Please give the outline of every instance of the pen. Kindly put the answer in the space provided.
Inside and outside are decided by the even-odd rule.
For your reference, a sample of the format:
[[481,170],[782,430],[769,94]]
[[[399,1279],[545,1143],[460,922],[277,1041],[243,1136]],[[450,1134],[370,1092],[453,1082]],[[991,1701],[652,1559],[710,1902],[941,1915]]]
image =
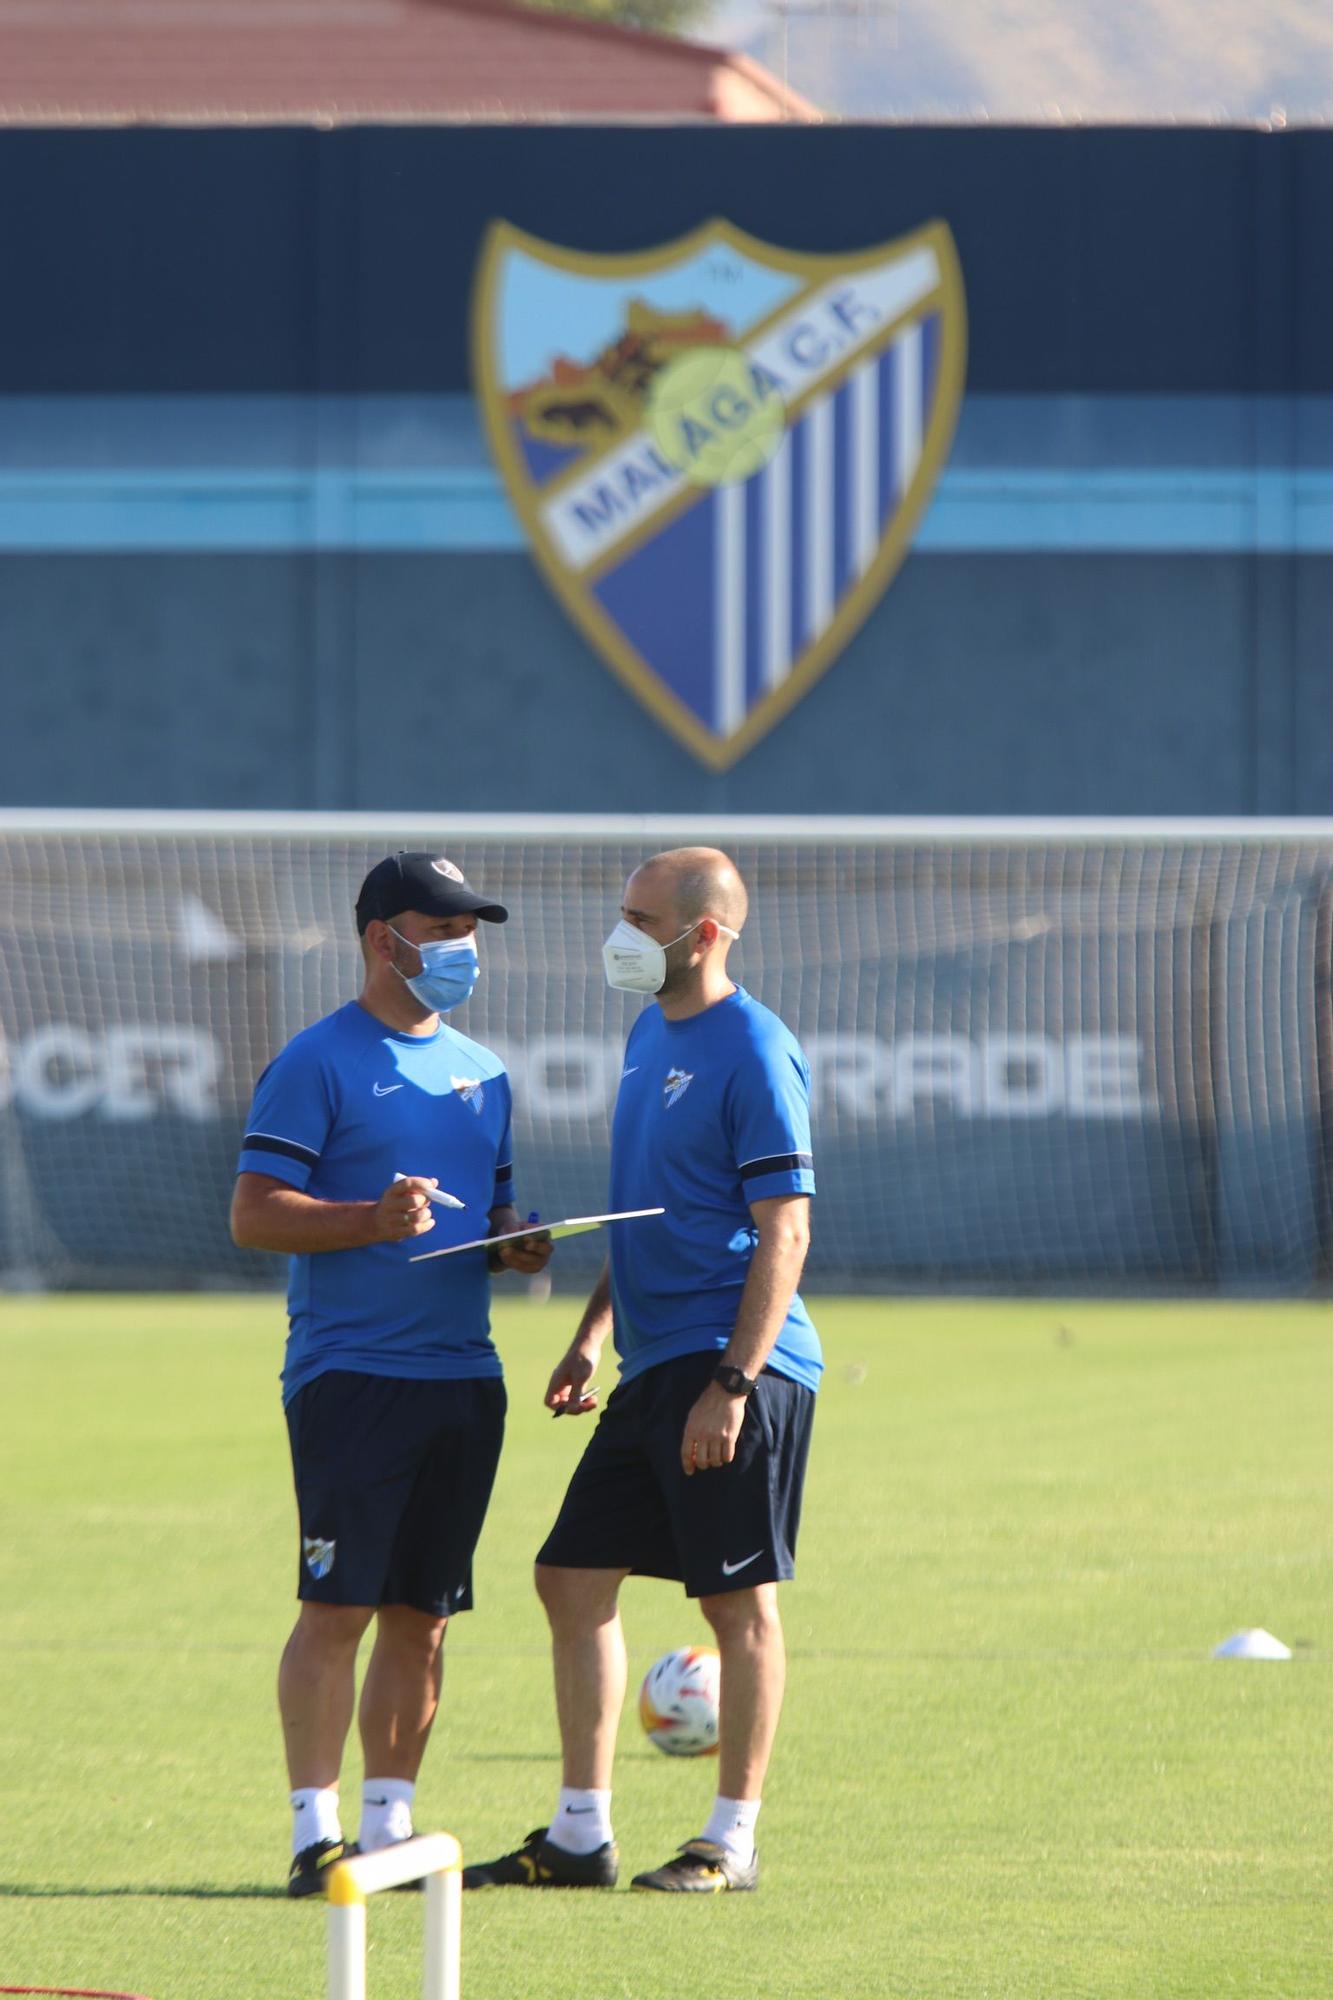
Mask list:
[[[569,1413],[569,1402],[574,1399],[570,1398],[564,1403],[556,1407],[552,1413],[554,1419]],[[580,1393],[579,1400],[587,1400],[598,1393],[598,1385],[593,1384]]]
[[[464,1210],[466,1205],[453,1195],[441,1189],[427,1189],[423,1190],[429,1200],[443,1207],[455,1210]],[[411,1178],[401,1173],[395,1173],[394,1177],[395,1183]]]

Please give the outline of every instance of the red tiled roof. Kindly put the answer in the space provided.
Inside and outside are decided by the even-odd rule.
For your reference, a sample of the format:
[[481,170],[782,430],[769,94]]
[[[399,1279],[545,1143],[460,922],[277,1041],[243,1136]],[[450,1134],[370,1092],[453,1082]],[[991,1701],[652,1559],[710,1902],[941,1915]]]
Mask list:
[[811,120],[813,108],[753,60],[723,50],[524,7],[515,0],[0,0],[0,122],[315,122],[653,119]]

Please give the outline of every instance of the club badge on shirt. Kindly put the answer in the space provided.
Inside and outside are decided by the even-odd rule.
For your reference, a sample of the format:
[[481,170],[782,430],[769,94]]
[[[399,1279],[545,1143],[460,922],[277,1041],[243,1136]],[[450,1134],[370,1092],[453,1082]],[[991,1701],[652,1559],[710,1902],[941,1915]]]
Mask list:
[[451,1076],[451,1082],[454,1090],[479,1117],[484,1106],[485,1094],[481,1080]]
[[674,1067],[668,1071],[663,1088],[664,1105],[669,1108],[679,1101],[693,1080],[693,1074]]

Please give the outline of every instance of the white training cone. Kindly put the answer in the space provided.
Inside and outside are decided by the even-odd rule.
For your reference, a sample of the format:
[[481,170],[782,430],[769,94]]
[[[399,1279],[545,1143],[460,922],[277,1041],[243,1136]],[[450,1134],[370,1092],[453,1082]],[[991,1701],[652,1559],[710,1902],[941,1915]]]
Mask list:
[[1247,1628],[1236,1633],[1214,1648],[1212,1658],[1219,1659],[1288,1660],[1292,1658],[1291,1649],[1264,1628]]

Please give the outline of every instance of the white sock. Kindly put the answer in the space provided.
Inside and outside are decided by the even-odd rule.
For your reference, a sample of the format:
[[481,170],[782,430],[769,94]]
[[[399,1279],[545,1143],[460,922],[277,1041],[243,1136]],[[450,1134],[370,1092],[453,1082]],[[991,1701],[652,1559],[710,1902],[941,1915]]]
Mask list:
[[372,1851],[411,1837],[413,1832],[412,1812],[415,1784],[410,1781],[367,1777],[363,1783],[361,1819],[358,1842],[363,1851]]
[[304,1788],[293,1790],[290,1795],[293,1817],[292,1851],[294,1856],[308,1847],[325,1840],[340,1840],[342,1836],[339,1815],[339,1794],[335,1788]]
[[548,1836],[554,1844],[571,1853],[582,1855],[590,1854],[613,1839],[610,1809],[612,1795],[610,1790],[566,1788],[561,1789],[557,1809],[548,1829]]
[[735,1800],[719,1795],[715,1800],[710,1817],[701,1837],[724,1847],[739,1864],[746,1867],[753,1858],[755,1847],[754,1831],[761,1805],[761,1800]]

